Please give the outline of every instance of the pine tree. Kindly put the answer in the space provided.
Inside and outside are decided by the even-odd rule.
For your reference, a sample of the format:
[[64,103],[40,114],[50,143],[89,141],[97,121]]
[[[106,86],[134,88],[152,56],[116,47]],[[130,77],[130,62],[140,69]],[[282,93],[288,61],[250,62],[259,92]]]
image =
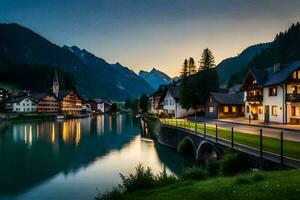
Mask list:
[[212,54],[211,50],[210,50],[207,48],[203,50],[201,58],[200,63],[199,71],[202,70],[210,69],[214,67],[215,67],[215,63],[213,54]]
[[183,78],[187,77],[188,75],[188,63],[187,59],[185,59],[182,67],[181,75],[179,75]]
[[191,75],[196,73],[196,67],[194,59],[191,57],[189,58],[188,67],[188,75]]

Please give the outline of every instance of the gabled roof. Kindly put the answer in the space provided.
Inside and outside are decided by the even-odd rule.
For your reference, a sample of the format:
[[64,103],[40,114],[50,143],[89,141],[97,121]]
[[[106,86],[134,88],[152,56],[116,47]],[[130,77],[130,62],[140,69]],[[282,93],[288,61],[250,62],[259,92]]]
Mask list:
[[67,96],[68,94],[72,92],[72,90],[60,90],[58,94],[58,99],[60,99],[60,100]]
[[57,99],[54,94],[44,93],[34,93],[29,96],[31,96],[35,99],[39,101],[40,101],[46,97],[46,96],[50,96],[55,98],[56,99]]
[[31,100],[32,101],[37,103],[38,101],[32,97],[30,96],[20,96],[18,97],[14,97],[7,100],[6,103],[19,103],[23,100],[27,98]]
[[280,68],[278,72],[274,72],[274,66],[268,68],[262,69],[250,69],[246,79],[250,73],[257,82],[257,86],[260,87],[264,87],[281,84],[289,78],[294,71],[300,68],[300,61],[296,61],[289,64],[281,65],[280,64]]
[[243,105],[244,103],[243,97],[244,99],[244,97],[242,92],[236,93],[223,93],[211,92],[210,94],[215,100],[216,101],[220,104],[231,105]]
[[178,86],[171,85],[167,87],[167,92],[171,93],[170,94],[173,98],[178,100],[179,98],[180,87]]

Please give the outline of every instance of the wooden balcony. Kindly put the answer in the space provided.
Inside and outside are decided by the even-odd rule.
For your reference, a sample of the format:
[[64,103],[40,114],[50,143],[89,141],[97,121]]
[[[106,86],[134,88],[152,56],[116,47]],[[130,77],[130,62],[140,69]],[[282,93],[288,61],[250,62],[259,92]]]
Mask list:
[[246,96],[246,101],[251,102],[262,102],[263,100],[263,95],[255,95],[253,96]]
[[287,94],[286,95],[286,101],[289,102],[300,102],[300,94],[297,94],[289,93]]

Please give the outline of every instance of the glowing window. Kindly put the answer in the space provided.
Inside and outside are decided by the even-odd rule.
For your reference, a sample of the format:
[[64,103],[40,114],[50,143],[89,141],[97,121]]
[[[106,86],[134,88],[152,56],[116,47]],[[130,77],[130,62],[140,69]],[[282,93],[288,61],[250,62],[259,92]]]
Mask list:
[[209,111],[210,113],[214,112],[214,107],[209,107]]
[[228,106],[224,106],[224,111],[225,113],[229,112],[229,110]]
[[232,111],[233,113],[237,112],[237,110],[236,106],[232,106]]

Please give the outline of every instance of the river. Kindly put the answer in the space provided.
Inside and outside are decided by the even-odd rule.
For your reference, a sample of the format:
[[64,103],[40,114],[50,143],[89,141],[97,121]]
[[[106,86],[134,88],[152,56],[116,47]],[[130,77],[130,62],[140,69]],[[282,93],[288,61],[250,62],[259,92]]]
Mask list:
[[176,151],[162,146],[151,140],[142,137],[138,119],[129,115],[121,115],[113,117],[109,116],[100,115],[92,118],[74,119],[60,121],[52,120],[13,121],[0,123],[0,199],[35,200],[51,200],[70,199],[75,200],[88,199],[92,199],[100,192],[106,191],[119,184],[121,180],[119,173],[126,174],[131,173],[139,163],[151,168],[156,174],[165,168],[168,173],[178,175],[183,167],[192,164],[191,160],[185,159],[176,153]]

